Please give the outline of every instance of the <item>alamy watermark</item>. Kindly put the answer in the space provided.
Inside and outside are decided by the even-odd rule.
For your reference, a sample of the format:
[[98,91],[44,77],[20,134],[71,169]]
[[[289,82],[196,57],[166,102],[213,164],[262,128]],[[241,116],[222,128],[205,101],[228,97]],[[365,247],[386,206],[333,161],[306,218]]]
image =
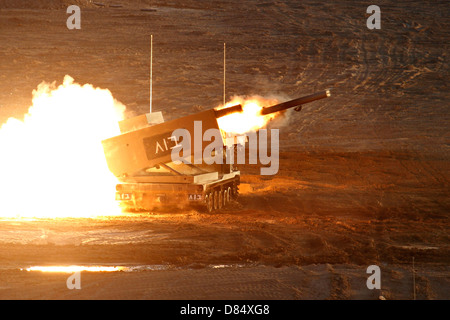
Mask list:
[[[375,29],[381,29],[381,11],[379,6],[375,5],[371,5],[366,8],[366,13],[371,14],[368,18],[366,22],[367,28],[372,30]],[[67,14],[71,14],[66,21],[66,25],[69,30],[77,29],[81,29],[81,11],[78,5],[70,5],[66,11]]]
[[82,272],[78,271],[76,272],[67,278],[66,283],[67,288],[70,290],[77,289],[81,289],[81,273]]
[[76,5],[72,5],[67,8],[66,12],[67,14],[71,14],[68,18],[66,22],[66,25],[69,30],[76,29],[81,29],[81,12],[80,8]]
[[366,22],[367,28],[371,30],[376,29],[381,29],[381,11],[379,6],[375,5],[369,5],[371,6],[367,7],[366,13],[371,14],[368,18]]
[[[245,145],[248,141],[248,164],[257,164],[268,165],[268,167],[262,167],[260,170],[261,175],[275,175],[279,169],[279,129],[270,129],[270,145],[268,141],[268,129],[261,129],[257,132],[252,131],[244,134],[235,135],[233,134],[226,134],[225,141],[225,149],[221,130],[214,128],[207,129],[202,135],[202,121],[194,121],[193,138],[190,131],[182,128],[174,130],[169,138],[174,144],[168,148],[171,149],[171,158],[174,163],[189,163],[193,157],[193,165],[205,163],[209,165],[216,164],[246,164],[246,154]],[[211,142],[203,148],[203,142]],[[157,152],[159,147],[156,147]]]
[[381,274],[380,267],[376,265],[371,265],[367,268],[366,272],[367,274],[371,274],[367,279],[366,284],[367,288],[371,290],[376,289],[381,289]]

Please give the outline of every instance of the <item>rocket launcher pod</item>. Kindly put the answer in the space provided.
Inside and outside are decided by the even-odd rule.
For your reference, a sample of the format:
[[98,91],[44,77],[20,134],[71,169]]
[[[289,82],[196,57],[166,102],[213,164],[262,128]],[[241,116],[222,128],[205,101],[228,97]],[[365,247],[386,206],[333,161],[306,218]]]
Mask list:
[[324,91],[316,93],[296,99],[285,102],[275,105],[263,108],[260,113],[261,115],[265,115],[285,110],[291,108],[300,106],[304,104],[308,103],[325,98],[329,97],[331,95],[330,90],[324,90]]

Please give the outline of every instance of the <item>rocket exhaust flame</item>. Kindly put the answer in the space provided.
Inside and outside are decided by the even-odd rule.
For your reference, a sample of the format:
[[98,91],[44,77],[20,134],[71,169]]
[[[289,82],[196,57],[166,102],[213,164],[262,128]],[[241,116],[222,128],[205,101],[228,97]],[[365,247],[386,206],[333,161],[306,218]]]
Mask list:
[[255,131],[264,127],[268,122],[276,117],[276,114],[261,115],[261,111],[264,105],[273,105],[279,102],[275,99],[269,99],[258,96],[253,96],[248,98],[239,97],[235,97],[228,103],[220,109],[238,105],[242,105],[242,112],[236,112],[221,117],[217,119],[218,123],[220,129],[228,133],[237,134],[244,134],[251,131]]
[[107,166],[101,143],[101,140],[121,133],[117,122],[123,118],[124,106],[113,98],[109,90],[96,88],[88,84],[82,85],[76,84],[70,76],[66,76],[62,84],[57,87],[53,84],[41,83],[33,93],[32,105],[22,121],[12,118],[0,127],[0,217],[72,217],[106,215],[121,213],[113,198],[116,179]]
[[70,273],[86,271],[89,272],[108,272],[127,271],[128,268],[120,266],[81,266],[75,265],[73,266],[35,266],[29,267],[24,270],[29,271],[36,271],[52,273]]

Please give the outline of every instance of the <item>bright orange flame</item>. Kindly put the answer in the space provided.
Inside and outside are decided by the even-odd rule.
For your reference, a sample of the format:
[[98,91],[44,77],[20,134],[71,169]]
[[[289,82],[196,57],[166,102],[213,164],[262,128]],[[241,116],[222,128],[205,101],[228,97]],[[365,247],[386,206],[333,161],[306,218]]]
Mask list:
[[239,113],[234,113],[217,119],[218,123],[220,129],[228,133],[235,134],[243,134],[251,131],[255,131],[262,128],[272,119],[276,117],[276,114],[260,115],[260,112],[263,107],[273,105],[279,102],[275,99],[268,99],[258,96],[253,96],[249,98],[235,97],[222,108],[229,107],[239,104],[241,104],[243,108],[243,112]]
[[66,75],[62,84],[56,88],[54,84],[42,83],[33,92],[32,105],[22,121],[11,118],[0,128],[0,217],[80,217],[115,214],[120,213],[114,198],[116,179],[108,169],[101,143],[103,139],[120,134],[118,123],[122,118],[126,107],[113,98],[109,90],[95,88],[89,84],[81,85],[74,83],[74,79]]
[[38,271],[42,272],[61,273],[71,273],[84,271],[93,272],[107,272],[126,271],[127,269],[126,267],[116,266],[79,266],[76,265],[72,266],[35,266],[24,269],[27,271]]

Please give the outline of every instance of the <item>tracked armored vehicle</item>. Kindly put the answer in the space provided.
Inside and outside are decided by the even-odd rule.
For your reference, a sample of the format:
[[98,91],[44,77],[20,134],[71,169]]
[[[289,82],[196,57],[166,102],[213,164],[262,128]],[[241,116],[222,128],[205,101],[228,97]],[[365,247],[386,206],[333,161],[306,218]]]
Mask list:
[[[184,161],[173,161],[173,149],[179,147],[181,143],[174,134],[175,129],[183,129],[194,135],[199,134],[203,137],[206,131],[213,129],[220,130],[216,119],[237,112],[242,112],[242,105],[238,105],[218,110],[212,109],[166,122],[164,122],[161,112],[145,114],[119,122],[121,134],[103,141],[102,142],[109,169],[120,181],[116,187],[116,199],[125,209],[142,210],[151,210],[157,207],[174,205],[179,207],[189,205],[202,207],[211,212],[222,209],[238,196],[240,180],[240,172],[234,165],[224,160],[222,163],[212,163],[203,158],[199,160],[194,152],[184,157]],[[295,107],[299,112],[302,104],[325,98],[330,95],[328,90],[307,96],[264,108],[260,111],[261,115],[278,112]],[[201,150],[204,151],[210,142],[202,140]],[[225,138],[222,142],[222,148],[226,149]],[[224,158],[227,152],[222,152]]]

